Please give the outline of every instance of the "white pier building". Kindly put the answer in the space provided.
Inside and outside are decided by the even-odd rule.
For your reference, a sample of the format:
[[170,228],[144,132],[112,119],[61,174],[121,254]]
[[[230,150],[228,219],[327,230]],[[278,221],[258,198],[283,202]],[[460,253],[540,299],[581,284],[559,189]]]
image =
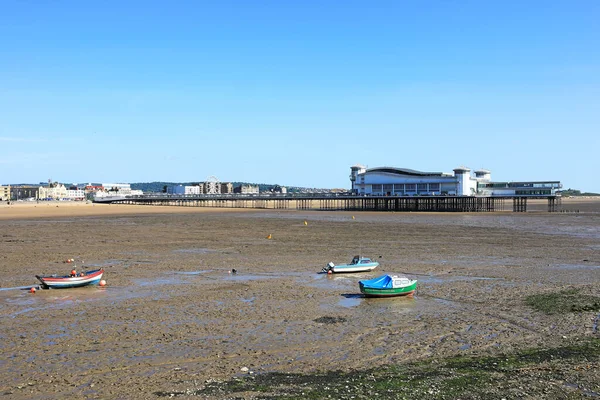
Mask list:
[[353,193],[361,195],[414,196],[438,196],[442,195],[461,196],[556,196],[562,186],[559,181],[511,182],[491,182],[491,172],[485,169],[475,170],[473,176],[470,169],[463,166],[454,169],[453,173],[433,172],[423,172],[405,168],[385,167],[368,168],[358,164],[351,167],[350,179]]

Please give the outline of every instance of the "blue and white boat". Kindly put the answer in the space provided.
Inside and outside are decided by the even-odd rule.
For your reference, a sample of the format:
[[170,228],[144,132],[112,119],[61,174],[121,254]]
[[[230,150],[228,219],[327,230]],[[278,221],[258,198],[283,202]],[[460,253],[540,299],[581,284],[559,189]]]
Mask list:
[[329,262],[326,267],[323,268],[323,272],[328,273],[331,271],[331,273],[344,273],[367,272],[374,270],[379,264],[379,263],[368,258],[357,255],[353,257],[352,261],[348,264],[344,264],[336,265],[332,262]]

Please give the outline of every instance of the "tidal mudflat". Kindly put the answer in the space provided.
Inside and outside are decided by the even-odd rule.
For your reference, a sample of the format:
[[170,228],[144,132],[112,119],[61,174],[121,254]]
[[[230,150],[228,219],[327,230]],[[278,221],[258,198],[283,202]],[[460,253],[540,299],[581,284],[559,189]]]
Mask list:
[[[270,396],[356,398],[376,396],[409,397],[411,387],[423,398],[478,398],[483,394],[470,390],[459,392],[473,375],[443,375],[467,360],[501,368],[479,378],[494,391],[506,384],[505,398],[534,396],[551,398],[599,396],[598,322],[600,311],[593,304],[600,291],[600,202],[569,204],[565,198],[564,213],[533,212],[518,214],[512,212],[469,214],[313,212],[289,210],[184,210],[174,207],[99,206],[91,207],[30,207],[30,211],[0,209],[0,393],[10,398],[105,398],[144,399],[176,396],[180,398],[266,398]],[[103,266],[108,286],[29,292],[25,288],[37,285],[35,274],[67,273],[73,267],[63,261],[73,257],[78,268]],[[420,281],[414,298],[369,299],[359,296],[358,281],[386,273],[404,273]],[[371,273],[333,276],[318,273],[328,262],[345,263],[358,253],[378,260],[381,266]],[[544,309],[552,292],[566,295],[557,314]],[[524,354],[538,354],[535,363],[508,362]],[[559,365],[572,367],[568,375],[560,369]],[[587,352],[587,359],[569,356]]]

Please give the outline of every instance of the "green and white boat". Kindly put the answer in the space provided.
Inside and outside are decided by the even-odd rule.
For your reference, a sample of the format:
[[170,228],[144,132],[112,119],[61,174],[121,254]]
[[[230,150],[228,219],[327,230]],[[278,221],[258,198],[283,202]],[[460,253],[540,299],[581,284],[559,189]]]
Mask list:
[[361,293],[368,297],[383,297],[406,296],[412,296],[416,290],[417,280],[412,280],[405,276],[389,275],[385,275],[369,280],[365,280],[359,281],[359,285]]

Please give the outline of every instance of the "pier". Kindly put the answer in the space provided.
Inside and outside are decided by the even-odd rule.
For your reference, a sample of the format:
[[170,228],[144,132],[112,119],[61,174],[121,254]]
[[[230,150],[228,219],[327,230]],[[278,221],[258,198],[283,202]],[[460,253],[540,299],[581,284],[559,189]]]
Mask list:
[[508,197],[492,196],[485,197],[473,196],[364,196],[341,194],[264,194],[247,195],[241,194],[191,195],[155,194],[135,196],[109,196],[97,198],[94,202],[101,203],[109,203],[156,206],[204,207],[236,208],[316,210],[339,211],[382,211],[405,212],[485,212],[510,211],[506,203],[512,203],[512,212],[527,212],[528,199],[547,199],[547,212],[559,212],[561,196],[546,196],[540,197],[512,196]]

